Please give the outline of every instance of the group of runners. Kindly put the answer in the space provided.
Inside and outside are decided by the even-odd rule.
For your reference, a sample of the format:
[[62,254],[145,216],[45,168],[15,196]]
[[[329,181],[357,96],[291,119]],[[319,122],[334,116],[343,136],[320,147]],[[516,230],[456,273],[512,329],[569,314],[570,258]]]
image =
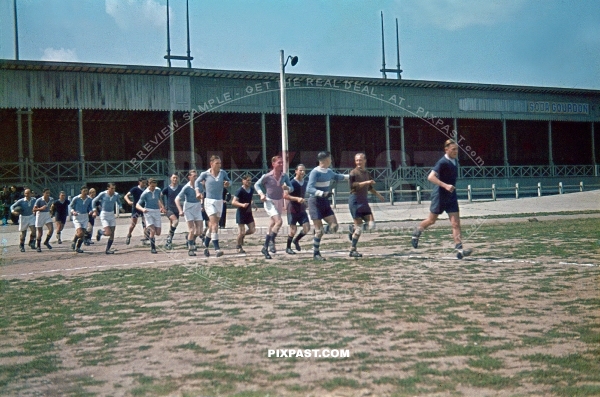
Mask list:
[[[296,166],[294,178],[290,179],[283,169],[283,159],[280,155],[272,158],[272,169],[252,185],[252,175],[243,175],[241,187],[233,195],[232,205],[237,208],[236,217],[238,232],[236,243],[236,253],[244,253],[244,238],[257,232],[253,215],[254,197],[257,193],[270,220],[261,254],[267,259],[272,259],[271,253],[277,253],[275,241],[283,223],[283,213],[287,212],[288,232],[285,253],[292,255],[301,250],[300,240],[310,232],[310,219],[313,225],[313,260],[324,261],[320,248],[326,224],[329,232],[337,233],[339,226],[329,201],[331,182],[349,180],[349,209],[354,222],[347,231],[350,242],[349,257],[362,258],[357,248],[363,230],[375,229],[375,220],[367,198],[370,192],[383,201],[384,197],[375,190],[375,182],[366,168],[367,160],[365,153],[357,153],[354,158],[355,168],[347,175],[334,172],[331,168],[331,153],[322,151],[317,155],[318,165],[306,176],[307,169],[302,163]],[[140,178],[137,185],[123,197],[132,208],[131,222],[125,242],[129,246],[138,218],[141,218],[145,241],[149,242],[151,253],[156,254],[156,237],[161,235],[162,214],[169,218],[169,233],[166,239],[165,249],[172,249],[174,233],[182,216],[188,225],[186,244],[189,256],[196,256],[198,237],[205,257],[209,257],[211,243],[217,258],[223,255],[219,242],[219,222],[224,210],[223,191],[232,184],[226,171],[222,170],[220,157],[215,155],[210,158],[210,168],[200,174],[195,170],[188,170],[186,185],[180,185],[177,174],[170,176],[170,185],[160,190],[155,179]],[[99,217],[103,226],[96,234],[97,242],[104,236],[107,240],[105,254],[113,254],[112,244],[114,240],[117,214],[122,210],[120,196],[115,191],[115,183],[109,183],[106,190],[97,195],[85,186],[81,187],[80,194],[69,201],[63,191],[57,200],[51,199],[49,189],[44,189],[42,197],[34,201],[28,188],[24,192],[24,197],[11,206],[11,212],[19,214],[20,250],[24,253],[27,229],[31,230],[29,245],[40,253],[44,225],[48,230],[43,245],[48,249],[52,249],[50,242],[53,233],[52,212],[56,222],[57,242],[61,244],[61,233],[70,213],[76,231],[70,246],[74,252],[81,253],[83,244],[90,245],[94,219]],[[412,246],[417,249],[421,233],[434,223],[442,212],[447,211],[452,226],[455,248],[459,259],[472,253],[462,247],[459,212],[456,191],[458,145],[452,139],[444,143],[445,154],[432,169],[428,179],[434,186],[429,216],[416,227],[412,236]]]

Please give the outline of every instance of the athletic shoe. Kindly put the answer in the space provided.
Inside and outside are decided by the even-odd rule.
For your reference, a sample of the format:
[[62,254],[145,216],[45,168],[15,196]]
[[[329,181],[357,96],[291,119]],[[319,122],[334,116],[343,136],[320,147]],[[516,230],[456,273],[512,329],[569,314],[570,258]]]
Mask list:
[[355,250],[351,250],[349,254],[350,257],[359,258],[363,256],[362,254],[358,253],[359,252]]
[[42,252],[41,247],[37,247],[36,251],[38,252]]
[[456,255],[458,259],[463,259],[463,258],[471,255],[472,254],[472,250],[470,249],[465,249],[459,248],[461,249],[456,249],[457,253]]
[[168,241],[165,245],[165,249],[169,250],[173,249],[172,243],[171,245]]
[[81,249],[79,248],[74,252],[79,253],[83,253],[85,252]]
[[62,244],[62,240],[60,239],[58,239],[57,242],[58,244]]
[[300,251],[302,250],[300,245],[299,242],[294,240],[293,242],[295,246],[296,251]]
[[208,248],[205,248],[204,251],[204,256],[206,257],[210,257],[210,253]]
[[169,245],[173,244],[172,243],[172,237],[169,235],[166,240],[166,244]]
[[265,257],[265,259],[272,259],[272,258],[268,251],[266,247],[263,246],[262,250],[261,248],[261,252]]
[[422,232],[417,229],[414,230],[411,240],[411,243],[414,249],[418,248],[418,246],[419,238]]
[[275,253],[277,252],[276,249],[275,245],[273,241],[270,241],[269,244],[269,250],[271,253]]
[[240,246],[235,247],[237,248],[237,253],[242,254],[246,253],[244,249]]
[[348,228],[349,232],[348,233],[348,237],[350,242],[352,241],[353,231],[353,225],[349,225]]
[[44,247],[45,245],[50,251],[52,248],[52,246],[48,243],[44,243]]
[[72,242],[71,245],[71,250],[75,251],[76,247],[76,243],[74,242]]
[[148,245],[150,244],[150,240],[146,238],[145,238],[141,240],[142,244],[144,245]]
[[96,241],[100,241],[102,235],[101,234],[101,230],[98,230],[96,234]]
[[295,253],[291,248],[287,248],[285,252],[288,254],[296,255],[295,254]]
[[24,244],[20,244],[20,252],[25,252]]
[[87,239],[85,239],[83,243],[85,246],[88,246],[92,243]]
[[35,243],[34,241],[30,241],[28,245],[29,245],[29,246],[32,250],[36,249]]
[[196,256],[196,253],[192,250],[188,250],[188,256]]
[[129,245],[131,240],[131,236],[127,236],[126,239],[126,245]]
[[322,261],[326,261],[326,259],[321,256],[320,253],[317,253],[313,255],[313,260]]
[[223,251],[220,250],[216,250],[216,257],[220,257],[224,255]]
[[110,255],[110,254],[114,254],[116,252],[113,250],[107,250],[106,249],[105,254]]
[[152,248],[151,251],[152,254],[157,254],[157,250],[154,248]]

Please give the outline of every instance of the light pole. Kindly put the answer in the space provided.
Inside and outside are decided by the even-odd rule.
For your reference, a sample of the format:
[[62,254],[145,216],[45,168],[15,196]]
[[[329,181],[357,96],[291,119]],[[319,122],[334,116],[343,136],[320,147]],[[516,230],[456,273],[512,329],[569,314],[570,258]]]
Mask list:
[[285,67],[291,58],[291,66],[295,66],[298,61],[298,56],[288,56],[286,60],[284,54],[284,50],[280,50],[280,87],[281,117],[282,139],[282,152],[284,173],[289,174],[288,153],[288,142],[287,119],[286,95],[285,72]]

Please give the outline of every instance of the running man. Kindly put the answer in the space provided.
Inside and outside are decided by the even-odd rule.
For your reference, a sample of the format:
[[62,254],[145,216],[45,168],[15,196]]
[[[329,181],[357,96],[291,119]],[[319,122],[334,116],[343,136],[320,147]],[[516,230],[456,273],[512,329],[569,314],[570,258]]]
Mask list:
[[336,233],[339,226],[335,215],[330,205],[328,198],[330,194],[330,184],[331,180],[341,181],[349,179],[349,176],[337,173],[330,169],[331,161],[331,153],[324,151],[319,153],[317,157],[319,165],[310,172],[307,187],[307,191],[309,195],[308,208],[309,206],[309,214],[314,226],[313,251],[313,259],[322,261],[326,260],[320,254],[320,245],[321,239],[324,233],[323,226],[323,219],[329,226],[331,232]]
[[89,216],[92,212],[92,199],[88,195],[88,186],[82,186],[80,190],[80,194],[73,199],[69,207],[71,215],[73,216],[72,221],[76,231],[70,248],[78,253],[84,253],[80,246],[83,244],[89,220]]
[[106,254],[114,254],[114,250],[111,250],[115,235],[116,223],[115,211],[117,215],[122,207],[119,194],[115,192],[115,183],[108,183],[106,191],[101,192],[98,196],[93,199],[92,204],[96,217],[98,214],[98,207],[100,207],[100,218],[104,231],[100,230],[97,231],[96,240],[99,241],[102,235],[107,236],[108,239],[105,251]]
[[[197,237],[201,235],[203,230],[203,219],[200,202],[196,196],[195,183],[198,176],[196,170],[189,170],[187,177],[189,182],[183,186],[175,199],[175,204],[177,207],[179,216],[184,216],[188,226],[188,235],[187,239],[188,255],[191,256],[195,256],[196,245],[195,241]],[[183,207],[180,203],[184,200]]]
[[56,227],[57,243],[62,245],[61,233],[64,228],[69,211],[68,209],[70,202],[67,198],[65,191],[61,191],[59,194],[59,199],[52,204],[52,209],[54,213],[54,218]]
[[35,249],[35,237],[36,233],[35,226],[35,218],[33,211],[36,201],[32,196],[30,189],[24,189],[24,197],[18,200],[10,206],[10,210],[13,215],[19,214],[19,222],[20,242],[19,246],[21,252],[25,252],[24,245],[28,227],[30,230],[30,236],[29,245],[31,249]]
[[413,232],[411,243],[415,250],[418,246],[419,238],[423,231],[434,224],[437,220],[439,215],[446,211],[448,215],[452,228],[452,232],[456,251],[459,259],[472,253],[471,249],[463,249],[461,234],[458,200],[455,186],[458,175],[457,159],[458,153],[458,146],[454,140],[448,139],[444,144],[445,155],[436,163],[428,177],[428,181],[435,185],[433,189],[431,197],[430,214]]
[[135,207],[144,214],[144,218],[147,226],[144,233],[150,242],[152,254],[156,254],[155,236],[160,236],[161,232],[161,213],[167,213],[163,204],[161,192],[157,187],[157,181],[153,178],[148,178],[148,187],[142,194]]
[[169,234],[166,241],[166,248],[171,250],[172,246],[172,242],[174,235],[176,229],[179,223],[179,219],[180,215],[178,207],[175,203],[175,199],[181,191],[183,186],[179,184],[179,178],[177,174],[172,174],[170,178],[170,185],[166,187],[162,190],[162,195],[166,202],[167,216],[170,222],[170,227]]
[[236,222],[238,226],[238,232],[236,248],[238,253],[245,253],[243,246],[245,236],[253,234],[256,232],[255,223],[252,212],[253,207],[256,209],[253,202],[253,197],[255,193],[255,190],[252,186],[252,176],[246,173],[242,178],[242,187],[239,188],[233,197],[232,205],[237,208],[236,215]]
[[50,195],[50,189],[44,188],[42,197],[37,199],[32,212],[36,214],[35,225],[37,232],[37,236],[36,240],[37,244],[37,252],[41,252],[41,240],[43,232],[43,226],[46,225],[48,230],[44,244],[50,251],[52,248],[49,241],[53,233],[53,228],[52,219],[50,215],[50,208],[54,200]]
[[[94,244],[91,240],[93,234],[93,230],[95,222],[96,215],[93,211],[89,213],[88,221],[84,238],[84,245],[88,246],[92,244]],[[92,201],[96,196],[96,192],[95,188],[90,188],[88,192],[88,196]]]
[[[302,251],[299,243],[300,239],[310,232],[310,223],[308,215],[306,211],[307,206],[305,197],[306,195],[307,184],[305,179],[306,169],[303,164],[298,164],[295,171],[295,176],[291,181],[293,189],[292,193],[284,194],[284,198],[288,201],[287,219],[290,230],[288,235],[286,253],[291,254],[296,254],[291,248],[292,241],[297,251]],[[301,225],[302,229],[296,236],[297,225]]]
[[[147,230],[145,220],[143,216],[143,212],[137,209],[137,204],[140,197],[147,187],[147,179],[144,177],[140,177],[138,180],[138,186],[131,188],[129,192],[124,196],[124,200],[132,207],[131,218],[131,222],[128,233],[126,237],[126,245],[130,244],[132,233],[137,224],[138,218],[142,217],[141,218],[143,231]],[[144,242],[145,240],[145,233],[144,235]]]
[[206,213],[209,218],[209,229],[206,234],[204,241],[204,256],[210,256],[208,247],[211,240],[212,239],[217,257],[223,256],[223,252],[220,250],[218,238],[219,221],[223,208],[223,188],[229,187],[231,182],[226,171],[221,169],[221,160],[219,156],[213,155],[210,159],[210,169],[201,173],[196,182],[196,188],[197,194],[201,189],[200,185],[204,183],[205,196],[204,201],[204,205]]
[[272,258],[269,253],[269,248],[272,253],[276,253],[275,243],[275,239],[283,222],[281,216],[284,210],[284,190],[292,193],[293,189],[288,175],[283,173],[283,158],[275,155],[272,159],[272,170],[268,173],[264,174],[254,185],[255,189],[264,205],[265,211],[270,218],[270,222],[267,235],[261,252],[267,260]]
[[358,253],[357,248],[357,244],[363,229],[363,220],[367,221],[368,229],[371,230],[375,228],[375,223],[373,214],[368,201],[368,193],[370,192],[376,195],[382,201],[386,200],[380,193],[375,190],[374,186],[376,182],[372,179],[369,173],[366,169],[366,155],[363,153],[357,153],[354,158],[356,167],[350,172],[349,177],[350,196],[349,197],[349,209],[354,222],[350,227],[350,231],[349,235],[351,242],[351,249],[349,255],[351,257],[362,257],[362,254]]

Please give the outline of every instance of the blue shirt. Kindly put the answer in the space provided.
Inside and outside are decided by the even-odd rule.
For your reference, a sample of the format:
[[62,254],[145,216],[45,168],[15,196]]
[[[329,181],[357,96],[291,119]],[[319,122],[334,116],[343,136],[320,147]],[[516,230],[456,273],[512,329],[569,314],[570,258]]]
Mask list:
[[322,197],[325,193],[329,193],[331,180],[341,181],[348,178],[345,175],[336,173],[329,168],[325,169],[318,166],[311,171],[309,175],[307,187],[307,191],[311,197]]
[[20,199],[10,206],[10,207],[11,212],[15,210],[17,206],[21,208],[21,215],[25,216],[29,216],[33,215],[33,208],[36,202],[36,201],[33,197],[28,201],[24,198]]
[[69,207],[70,211],[74,211],[80,214],[86,214],[92,211],[92,199],[88,196],[84,201],[80,196],[76,196],[72,201]]
[[147,188],[142,194],[138,202],[139,205],[147,209],[160,209],[159,201],[161,200],[161,193],[160,189],[156,188],[152,192]]
[[49,210],[51,203],[55,200],[51,197],[49,197],[48,201],[46,201],[42,198],[44,197],[41,197],[37,199],[35,203],[35,207],[42,208],[40,207],[46,206],[48,207],[44,210],[39,210],[36,212],[49,212]]
[[178,199],[179,197],[180,202],[182,201],[190,203],[197,203],[199,202],[197,198],[196,197],[196,191],[190,184],[186,184],[181,190],[177,196]]
[[[444,156],[436,163],[432,170],[436,173],[439,180],[447,184],[454,186],[456,186],[456,182],[458,177],[458,168],[455,160],[452,160]],[[434,185],[432,195],[438,195],[442,201],[451,200],[457,200],[456,188],[452,193],[437,185]]]
[[265,174],[255,183],[254,187],[256,191],[260,194],[264,194],[270,199],[275,200],[279,200],[283,198],[283,191],[282,186],[286,184],[289,188],[289,192],[292,192],[294,188],[287,174],[282,173],[279,180],[276,179],[272,170],[271,172]]
[[115,212],[116,208],[122,208],[119,196],[119,194],[115,192],[112,196],[108,195],[108,191],[103,191],[94,198],[92,202],[92,207],[95,208],[100,204],[102,211],[109,212]]
[[206,194],[205,198],[217,200],[223,200],[223,191],[224,187],[223,183],[226,181],[231,182],[231,181],[227,174],[224,170],[221,170],[216,178],[211,174],[210,169],[201,173],[196,182],[196,187],[197,189],[201,186],[203,181],[205,182],[204,187]]

